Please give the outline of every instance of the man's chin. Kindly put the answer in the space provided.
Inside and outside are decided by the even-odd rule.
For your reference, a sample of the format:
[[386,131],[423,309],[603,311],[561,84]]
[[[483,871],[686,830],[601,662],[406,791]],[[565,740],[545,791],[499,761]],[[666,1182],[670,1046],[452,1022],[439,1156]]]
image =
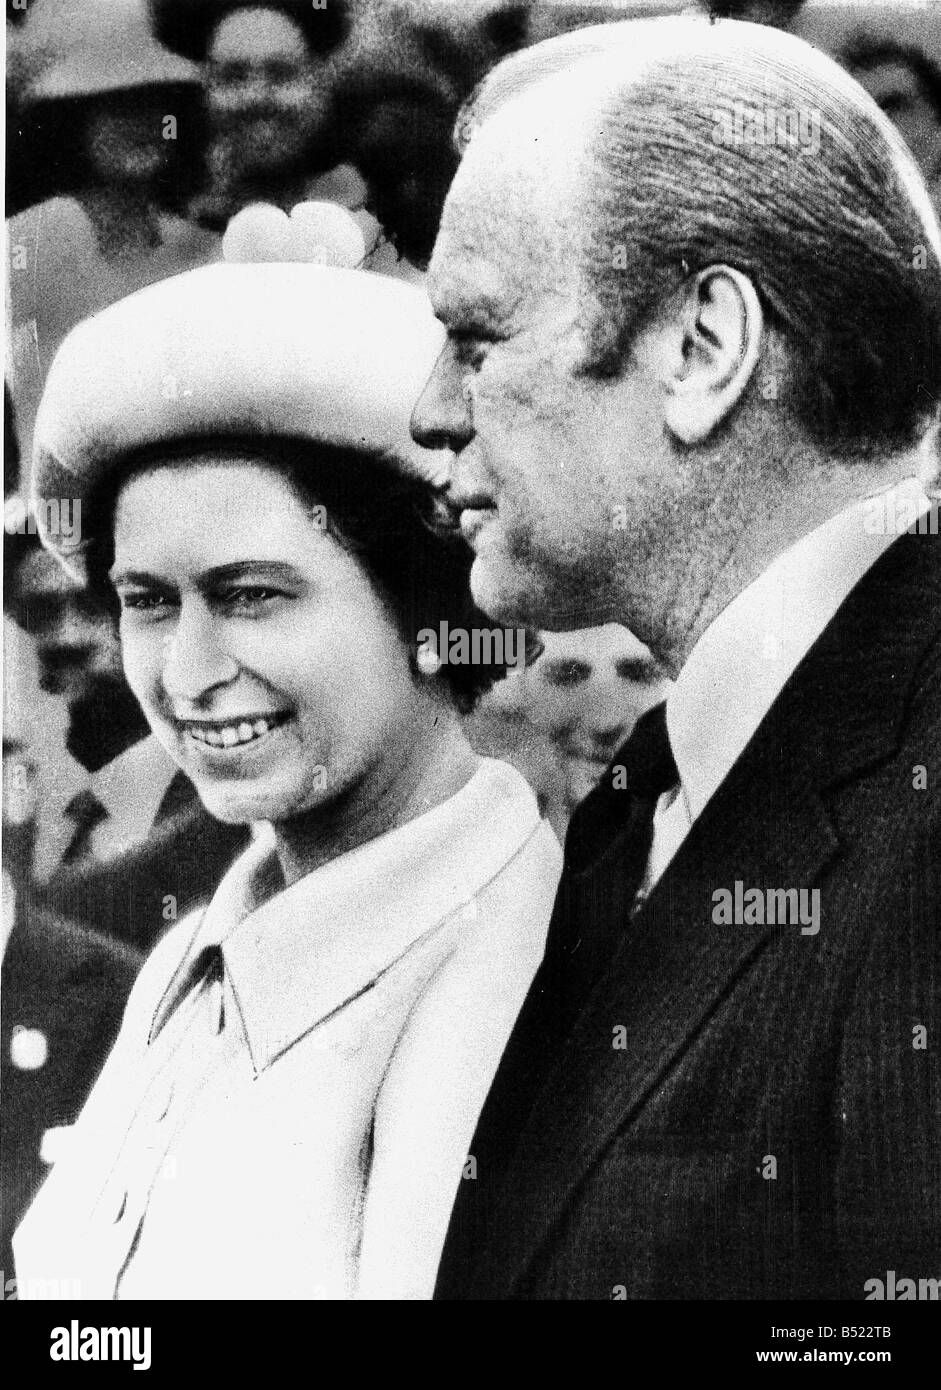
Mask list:
[[495,622],[507,627],[537,627],[541,625],[540,619],[534,615],[534,597],[521,581],[522,577],[511,566],[493,562],[495,558],[491,552],[484,556],[478,555],[473,562],[470,578],[471,595],[477,608]]
[[586,614],[581,594],[569,600],[567,595],[549,591],[532,572],[514,564],[488,547],[487,553],[476,555],[471,571],[470,586],[475,605],[494,622],[506,627],[523,627],[531,631],[564,632],[601,624],[609,620],[606,616],[591,620]]

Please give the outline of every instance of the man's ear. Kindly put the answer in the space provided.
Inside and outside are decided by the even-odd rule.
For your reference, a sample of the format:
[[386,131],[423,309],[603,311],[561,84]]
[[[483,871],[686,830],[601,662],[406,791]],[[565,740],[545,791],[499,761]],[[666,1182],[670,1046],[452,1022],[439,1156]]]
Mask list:
[[669,430],[686,446],[703,442],[737,406],[759,359],[766,319],[753,282],[738,270],[720,264],[701,270],[688,284],[674,324],[682,332],[666,384],[665,421]]

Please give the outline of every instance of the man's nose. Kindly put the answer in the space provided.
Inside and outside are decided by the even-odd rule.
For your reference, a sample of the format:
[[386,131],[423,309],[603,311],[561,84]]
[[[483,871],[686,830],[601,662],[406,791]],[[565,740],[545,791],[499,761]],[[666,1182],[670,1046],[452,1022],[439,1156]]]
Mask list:
[[211,618],[182,610],[180,618],[165,644],[162,681],[165,692],[172,699],[196,703],[201,702],[216,689],[229,683],[238,676],[239,664],[228,651]]
[[449,448],[456,453],[471,441],[474,433],[469,398],[460,369],[450,349],[446,344],[439,357],[413,411],[411,419],[411,433],[415,442],[424,447],[434,449]]

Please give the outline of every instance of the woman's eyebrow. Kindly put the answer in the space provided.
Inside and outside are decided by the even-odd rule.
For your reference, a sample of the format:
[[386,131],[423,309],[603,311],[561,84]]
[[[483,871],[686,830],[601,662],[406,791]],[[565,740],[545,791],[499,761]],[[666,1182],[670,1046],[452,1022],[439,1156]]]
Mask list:
[[[289,563],[281,561],[255,559],[232,562],[210,568],[199,575],[197,581],[199,588],[208,588],[215,584],[263,575],[271,579],[297,583],[300,576],[297,568]],[[112,568],[108,575],[112,585],[133,584],[141,586],[172,587],[172,581],[142,570]]]
[[198,581],[200,587],[206,587],[216,583],[263,575],[272,579],[278,579],[285,582],[297,582],[300,576],[296,567],[288,562],[262,559],[252,559],[232,562],[213,567],[201,574]]
[[116,587],[122,584],[134,584],[142,586],[158,586],[167,582],[148,572],[129,569],[119,569],[113,566],[108,575],[110,582]]

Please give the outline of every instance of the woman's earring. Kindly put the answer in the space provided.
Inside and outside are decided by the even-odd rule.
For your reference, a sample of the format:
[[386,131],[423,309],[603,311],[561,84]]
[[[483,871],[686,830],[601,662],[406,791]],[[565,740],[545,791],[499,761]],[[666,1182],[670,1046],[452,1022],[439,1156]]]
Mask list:
[[443,663],[441,658],[432,643],[424,642],[417,648],[416,663],[419,671],[426,676],[435,676],[439,671]]

